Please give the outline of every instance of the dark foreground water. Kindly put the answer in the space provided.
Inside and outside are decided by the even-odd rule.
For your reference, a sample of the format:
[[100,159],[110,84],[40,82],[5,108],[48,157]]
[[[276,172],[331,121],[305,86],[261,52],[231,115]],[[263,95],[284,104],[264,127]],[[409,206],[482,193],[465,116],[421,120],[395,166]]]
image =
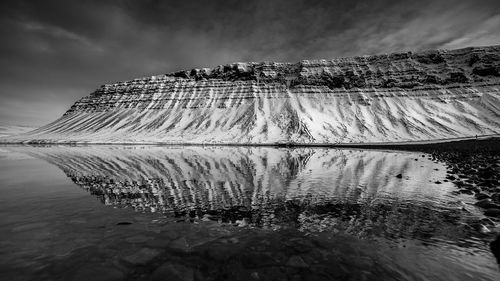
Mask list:
[[499,267],[489,247],[497,232],[494,222],[485,228],[482,212],[476,208],[471,195],[456,195],[454,184],[445,180],[446,168],[443,163],[433,162],[427,154],[412,152],[365,150],[210,147],[100,146],[82,147],[55,146],[41,147],[2,146],[0,151],[0,274],[3,280],[359,280],[500,280]]

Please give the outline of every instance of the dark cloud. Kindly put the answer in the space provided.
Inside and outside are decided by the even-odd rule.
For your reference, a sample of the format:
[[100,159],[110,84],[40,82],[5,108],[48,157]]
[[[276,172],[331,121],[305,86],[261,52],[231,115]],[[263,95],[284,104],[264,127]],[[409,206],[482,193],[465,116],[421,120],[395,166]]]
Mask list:
[[500,44],[500,2],[496,0],[470,1],[432,1],[428,0],[414,1],[385,0],[303,1],[281,0],[243,1],[239,0],[181,1],[4,1],[0,2],[0,35],[3,39],[0,45],[0,121],[4,123],[41,125],[57,118],[77,99],[87,94],[103,83],[197,67],[208,67],[235,61],[296,61],[313,58],[327,58],[399,51]]

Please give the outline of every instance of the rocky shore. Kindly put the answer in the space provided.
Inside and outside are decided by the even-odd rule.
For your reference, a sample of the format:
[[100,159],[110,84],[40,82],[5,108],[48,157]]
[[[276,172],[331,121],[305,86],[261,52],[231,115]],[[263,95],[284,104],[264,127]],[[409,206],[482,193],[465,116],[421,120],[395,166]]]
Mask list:
[[421,157],[427,157],[435,161],[440,161],[446,163],[447,167],[447,174],[445,182],[453,182],[457,187],[456,194],[464,194],[473,195],[477,200],[476,205],[484,210],[485,215],[492,218],[500,218],[500,137],[493,137],[484,139],[473,139],[447,142],[422,144],[400,145],[382,145],[356,146],[360,148],[370,148],[396,150],[419,151],[426,153]]
[[[421,151],[427,153],[428,155],[423,154],[422,157],[429,157],[436,161],[441,161],[446,163],[447,167],[447,175],[445,181],[451,181],[458,187],[454,194],[466,194],[475,197],[476,201],[475,205],[483,211],[485,218],[481,220],[481,224],[476,224],[476,229],[481,232],[490,232],[489,228],[493,228],[497,226],[500,221],[500,138],[494,138],[479,140],[469,140],[452,142],[404,146],[404,150]],[[490,248],[500,265],[500,236],[497,236],[495,240],[490,243]],[[385,146],[384,149],[403,149],[398,146],[394,147]]]
[[[458,188],[457,193],[473,195],[477,201],[475,205],[481,208],[486,218],[482,220],[483,224],[478,226],[478,230],[483,231],[488,231],[488,227],[496,227],[500,221],[500,138],[493,138],[486,140],[474,140],[431,145],[425,147],[425,150],[432,154],[433,159],[447,163],[447,180],[452,181]],[[496,239],[490,243],[490,249],[500,265],[500,235],[497,235]]]

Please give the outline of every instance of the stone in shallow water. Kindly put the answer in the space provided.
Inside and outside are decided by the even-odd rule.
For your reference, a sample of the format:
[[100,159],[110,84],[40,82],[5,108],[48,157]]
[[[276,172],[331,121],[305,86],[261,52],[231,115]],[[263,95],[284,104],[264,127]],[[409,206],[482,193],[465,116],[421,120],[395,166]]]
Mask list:
[[500,236],[497,236],[496,240],[490,243],[490,248],[493,254],[497,260],[497,263],[500,264]]
[[152,275],[152,279],[155,281],[167,280],[170,281],[190,281],[194,280],[194,270],[191,268],[180,264],[167,262],[162,265],[155,270]]
[[477,193],[476,192],[475,197],[477,200],[481,200],[490,198],[491,197],[487,194],[483,193],[479,192],[481,193]]
[[484,213],[486,216],[499,217],[500,217],[500,209],[494,208],[489,208],[491,209],[487,209]]
[[307,268],[308,266],[302,258],[303,257],[297,256],[299,255],[295,255],[291,257],[290,258],[287,263],[288,266],[302,268]]
[[106,267],[99,264],[87,264],[77,270],[71,279],[73,281],[86,281],[90,280],[97,281],[119,281],[124,279],[125,275],[119,270],[113,267]]
[[169,247],[172,248],[179,250],[185,251],[189,250],[189,245],[187,241],[184,237],[181,237],[173,241],[169,244]]
[[150,237],[142,235],[138,235],[136,236],[128,237],[126,240],[127,242],[132,243],[143,243],[151,239]]
[[496,203],[500,203],[500,193],[496,193],[491,196],[492,200]]
[[170,241],[165,239],[151,239],[153,240],[148,240],[146,243],[146,245],[152,248],[165,248],[169,245]]
[[154,249],[146,248],[142,248],[142,249],[133,254],[124,257],[123,260],[127,262],[128,263],[135,265],[144,265],[150,262],[160,255],[161,251]]
[[475,227],[477,231],[483,234],[486,234],[491,232],[491,230],[484,225],[483,224],[479,224]]
[[12,232],[17,232],[33,230],[38,228],[42,228],[48,225],[48,223],[46,222],[37,222],[33,223],[29,223],[18,226],[12,229]]
[[249,251],[241,255],[241,260],[245,268],[257,268],[264,267],[273,266],[277,265],[277,262],[272,255],[272,253],[266,252],[262,253],[250,251]]
[[471,190],[467,189],[460,189],[459,192],[463,194],[467,194],[471,195],[475,193]]
[[[272,267],[265,267],[258,269],[257,273],[259,278],[260,279],[255,279],[256,274],[251,274],[248,279],[251,280],[287,280],[287,278],[286,269],[285,269],[281,267],[274,266],[270,266]],[[246,279],[240,278],[241,279],[245,280]]]
[[500,209],[500,205],[493,203],[493,201],[491,199],[487,198],[485,199],[479,200],[479,201],[474,204],[482,208],[489,209],[495,208],[496,209]]

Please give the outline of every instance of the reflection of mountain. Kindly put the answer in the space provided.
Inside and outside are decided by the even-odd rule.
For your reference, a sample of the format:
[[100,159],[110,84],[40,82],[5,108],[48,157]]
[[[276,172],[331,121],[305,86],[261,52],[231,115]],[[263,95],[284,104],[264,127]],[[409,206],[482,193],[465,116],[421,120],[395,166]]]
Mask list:
[[[357,218],[363,221],[358,227],[363,228],[368,221],[387,227],[387,218],[398,222],[393,228],[403,228],[421,224],[418,217],[444,219],[432,209],[446,201],[451,185],[446,184],[435,186],[429,180],[444,177],[444,167],[414,153],[352,150],[312,149],[293,149],[225,147],[218,148],[186,147],[180,148],[152,147],[100,147],[22,147],[9,149],[24,152],[47,161],[59,167],[78,185],[101,199],[105,204],[123,207],[132,207],[139,211],[163,212],[178,215],[202,216],[207,215],[214,220],[233,221],[245,218],[248,222],[263,226],[274,226],[286,223],[297,223],[309,229],[336,227],[348,229],[345,223],[352,223]],[[452,210],[447,210],[446,217],[454,221]],[[403,179],[397,178],[396,174],[404,174]],[[386,202],[399,202],[396,206]]]

